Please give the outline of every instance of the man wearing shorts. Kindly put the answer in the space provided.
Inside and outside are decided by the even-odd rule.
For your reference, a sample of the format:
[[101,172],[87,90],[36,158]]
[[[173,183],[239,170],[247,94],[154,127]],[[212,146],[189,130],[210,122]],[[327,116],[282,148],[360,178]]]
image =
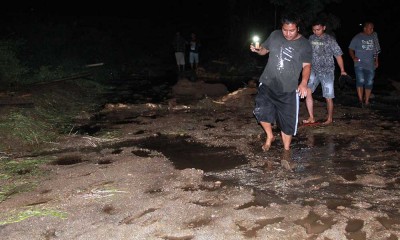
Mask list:
[[199,49],[201,45],[195,33],[192,33],[191,36],[191,40],[189,44],[189,60],[192,70],[198,70],[199,60]]
[[344,65],[342,56],[343,52],[335,39],[330,35],[325,33],[326,28],[325,23],[321,20],[317,20],[312,25],[312,30],[314,34],[309,37],[309,41],[312,47],[312,66],[310,78],[308,84],[308,91],[306,99],[306,105],[309,115],[308,119],[303,121],[304,124],[314,123],[315,119],[313,109],[313,104],[314,100],[312,95],[321,82],[323,96],[326,100],[327,108],[327,119],[321,124],[326,125],[333,123],[333,108],[334,88],[334,69],[335,71],[334,59],[335,57],[341,72],[341,75],[347,75],[344,69]]
[[176,61],[178,69],[178,72],[185,71],[185,50],[187,43],[187,41],[181,36],[180,32],[177,32],[172,44],[174,48]]
[[[299,19],[295,16],[286,15],[281,20],[281,30],[276,30],[271,33],[267,40],[262,43],[259,49],[250,44],[250,50],[261,55],[269,54],[268,62],[259,80],[258,92],[255,101],[254,115],[266,134],[266,140],[262,147],[262,151],[268,151],[275,138],[272,131],[272,124],[276,123],[280,129],[283,145],[285,150],[290,150],[290,146],[293,135],[296,135],[298,122],[299,102],[299,97],[304,98],[307,94],[307,84],[311,71],[312,49],[308,40],[299,33]],[[301,74],[301,81],[299,85],[299,78]]]
[[365,22],[363,26],[363,31],[354,36],[351,41],[349,47],[349,56],[353,59],[354,63],[354,69],[356,77],[356,87],[359,103],[361,107],[369,107],[370,102],[369,101],[374,83],[375,71],[379,67],[378,55],[380,52],[380,46],[379,41],[377,35],[374,31],[374,24],[371,22]]

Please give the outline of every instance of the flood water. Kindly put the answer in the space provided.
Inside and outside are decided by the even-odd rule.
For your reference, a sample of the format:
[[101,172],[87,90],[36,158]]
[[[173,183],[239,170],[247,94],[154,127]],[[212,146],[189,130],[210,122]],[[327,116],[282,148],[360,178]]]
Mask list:
[[[160,152],[170,160],[177,169],[194,168],[204,170],[205,180],[222,182],[222,185],[240,186],[253,189],[255,198],[254,202],[242,207],[257,206],[267,206],[273,203],[294,203],[313,206],[319,204],[325,205],[330,209],[335,209],[339,207],[352,207],[358,202],[369,203],[368,208],[386,212],[391,215],[400,216],[397,212],[400,202],[398,192],[399,188],[398,171],[398,158],[389,159],[380,157],[380,152],[391,151],[392,143],[380,148],[353,149],[352,144],[353,140],[339,135],[330,135],[322,132],[299,137],[294,142],[292,152],[292,159],[295,164],[292,172],[285,171],[280,165],[280,152],[281,146],[277,142],[277,147],[265,153],[260,152],[266,165],[256,166],[249,164],[253,159],[243,155],[230,148],[220,147],[212,147],[201,144],[188,137],[178,137],[160,136],[147,138],[143,140],[120,144],[114,147],[129,146],[135,146]],[[398,179],[387,184],[376,185],[373,180],[367,185],[357,180],[362,176],[370,175],[370,169],[374,169],[377,165],[386,166],[379,170],[379,175],[384,175],[386,179]],[[393,206],[393,201],[376,203],[374,199],[376,193],[387,194],[386,198],[394,198],[397,204]],[[372,194],[369,200],[365,192]]]
[[[292,143],[291,158],[294,165],[292,172],[285,171],[281,166],[280,142],[276,141],[276,147],[265,153],[261,152],[257,143],[254,151],[263,158],[264,165],[253,165],[249,163],[255,160],[238,152],[234,149],[221,147],[212,147],[201,144],[187,137],[181,137],[157,136],[138,141],[121,144],[117,147],[132,145],[160,152],[170,160],[177,169],[194,168],[204,170],[205,180],[216,181],[221,181],[223,185],[229,185],[246,187],[254,190],[255,201],[251,205],[267,206],[273,203],[296,203],[306,205],[314,205],[321,204],[325,205],[330,209],[335,209],[339,207],[352,207],[362,204],[367,208],[385,212],[400,219],[400,215],[397,209],[400,207],[399,174],[399,160],[397,155],[398,143],[397,139],[379,139],[376,143],[372,137],[365,138],[361,137],[355,139],[339,133],[335,134],[325,132],[316,128],[315,131],[309,132],[305,135],[297,135]],[[374,121],[396,121],[400,120],[399,98],[384,94],[375,98],[371,109],[380,117]],[[128,85],[128,91],[122,91],[115,98],[116,102],[122,99],[134,99],[138,89],[143,89],[138,99],[127,101],[135,103],[146,100],[159,101],[160,95],[154,95],[154,88],[160,92],[166,91],[174,81],[172,77],[170,81],[162,82],[158,87],[154,86],[150,91],[144,82],[142,87],[138,84]],[[343,89],[338,95],[337,103],[350,106],[356,102],[355,96],[349,93],[352,89]],[[352,120],[368,118],[368,113],[364,114],[348,114],[336,119],[351,125]],[[382,135],[389,134],[393,130],[390,124],[380,125]],[[323,100],[317,93],[315,100]],[[147,96],[147,91],[152,93]]]

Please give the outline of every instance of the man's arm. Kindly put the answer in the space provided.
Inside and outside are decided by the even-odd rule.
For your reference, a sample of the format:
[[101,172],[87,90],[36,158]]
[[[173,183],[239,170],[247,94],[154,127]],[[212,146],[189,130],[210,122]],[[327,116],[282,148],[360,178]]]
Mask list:
[[255,52],[259,54],[260,55],[265,55],[270,51],[266,49],[262,47],[261,47],[258,49],[255,48],[254,45],[250,45],[250,50],[253,52]]
[[300,97],[302,98],[306,97],[307,93],[307,85],[311,72],[311,63],[303,63],[302,75],[302,79],[299,85],[297,90]]
[[356,62],[360,60],[355,56],[355,51],[353,49],[349,48],[349,53],[350,57],[354,60],[352,61]]
[[341,73],[341,75],[347,75],[346,71],[345,73],[343,58],[342,55],[338,55],[340,56],[335,56],[335,57],[337,61],[337,63],[340,69]]
[[377,54],[374,59],[375,68],[378,68],[379,65],[378,56]]

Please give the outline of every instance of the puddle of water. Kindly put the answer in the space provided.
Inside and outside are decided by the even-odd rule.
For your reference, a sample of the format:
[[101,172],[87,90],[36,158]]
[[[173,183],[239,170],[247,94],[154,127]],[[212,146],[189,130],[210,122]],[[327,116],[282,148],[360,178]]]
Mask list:
[[113,154],[119,154],[124,150],[120,149],[116,149],[111,152]]
[[268,225],[279,223],[282,221],[283,221],[284,217],[276,217],[278,218],[266,219],[260,219],[255,221],[255,226],[249,229],[246,228],[242,226],[238,226],[240,230],[241,231],[242,231],[245,237],[250,238],[254,238],[257,236],[258,230],[262,229]]
[[141,141],[137,145],[142,148],[146,148],[160,152],[172,162],[177,169],[193,168],[200,169],[206,172],[209,171],[221,171],[234,168],[247,162],[245,156],[236,153],[234,148],[222,147],[212,147],[192,141],[189,137],[170,137],[161,135],[156,137],[151,137]]
[[102,159],[98,161],[97,164],[101,165],[105,165],[113,163],[112,162],[112,160],[110,159]]
[[338,209],[338,207],[350,207],[352,202],[348,199],[328,199],[326,202],[328,209],[332,209],[333,210]]
[[356,232],[361,230],[364,224],[364,221],[360,219],[350,219],[347,224],[346,229],[345,227],[346,232]]
[[52,164],[57,165],[72,165],[80,163],[83,161],[81,157],[82,156],[74,155],[66,155],[68,156],[64,156],[60,157],[54,161],[53,160]]
[[140,157],[148,157],[152,154],[148,151],[140,150],[136,150],[132,151],[133,154]]
[[311,211],[307,217],[303,219],[299,220],[298,219],[295,223],[302,226],[306,229],[307,234],[319,234],[332,227],[336,222],[333,218],[326,217],[322,217],[317,214],[316,213]]

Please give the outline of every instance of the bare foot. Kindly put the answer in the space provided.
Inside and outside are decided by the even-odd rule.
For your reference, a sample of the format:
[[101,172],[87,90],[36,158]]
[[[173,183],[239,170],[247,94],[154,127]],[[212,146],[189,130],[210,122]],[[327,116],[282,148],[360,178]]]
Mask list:
[[293,168],[297,167],[296,166],[296,163],[292,161],[291,151],[289,150],[284,150],[282,154],[281,161],[281,166],[287,170],[291,172],[293,172]]
[[303,124],[315,123],[315,119],[311,118],[310,118],[306,120],[301,121],[303,122]]
[[264,152],[268,151],[271,146],[270,144],[266,144],[262,145],[262,148],[263,152]]
[[275,140],[275,137],[270,138],[272,139],[267,138],[266,143],[262,146],[262,150],[265,152],[269,150],[271,146],[272,142],[276,141]]
[[287,170],[291,172],[293,171],[292,167],[289,162],[290,161],[285,160],[281,160],[281,166]]

